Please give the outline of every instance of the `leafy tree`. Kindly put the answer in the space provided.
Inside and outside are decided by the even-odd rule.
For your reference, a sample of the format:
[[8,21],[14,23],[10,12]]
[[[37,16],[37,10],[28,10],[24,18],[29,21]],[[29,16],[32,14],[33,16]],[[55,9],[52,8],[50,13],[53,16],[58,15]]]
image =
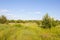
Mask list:
[[54,19],[49,16],[48,13],[43,17],[42,23],[42,27],[45,28],[50,28],[55,26],[56,25]]
[[60,25],[60,20],[56,20],[55,23],[56,21],[56,25]]
[[7,22],[7,19],[3,14],[0,18],[0,23],[1,23],[3,24]]
[[15,23],[15,20],[9,20],[9,23]]

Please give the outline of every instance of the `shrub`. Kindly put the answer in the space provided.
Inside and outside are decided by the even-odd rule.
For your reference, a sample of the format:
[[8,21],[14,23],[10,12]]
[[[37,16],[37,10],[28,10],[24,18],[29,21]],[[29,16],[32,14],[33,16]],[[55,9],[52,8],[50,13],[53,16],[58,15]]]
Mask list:
[[7,22],[7,19],[3,14],[0,18],[0,23],[1,23],[3,24]]
[[45,28],[50,28],[56,26],[55,22],[56,21],[47,14],[43,17],[42,23],[42,27]]

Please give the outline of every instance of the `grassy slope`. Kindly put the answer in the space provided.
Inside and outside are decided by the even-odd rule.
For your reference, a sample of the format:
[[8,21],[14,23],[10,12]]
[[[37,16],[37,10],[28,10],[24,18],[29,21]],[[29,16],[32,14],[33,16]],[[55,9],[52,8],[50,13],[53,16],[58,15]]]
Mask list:
[[60,40],[60,27],[57,26],[57,27],[49,29],[44,29],[36,26],[38,26],[38,25],[34,23],[28,23],[24,24],[20,23],[22,24],[0,24],[0,40]]

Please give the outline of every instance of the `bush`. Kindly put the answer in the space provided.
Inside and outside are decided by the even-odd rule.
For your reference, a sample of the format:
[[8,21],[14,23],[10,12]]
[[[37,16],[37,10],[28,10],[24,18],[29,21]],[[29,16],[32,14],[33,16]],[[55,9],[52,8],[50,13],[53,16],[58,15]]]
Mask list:
[[4,24],[5,23],[7,22],[7,18],[3,15],[1,16],[0,17],[0,23]]
[[43,29],[44,28],[48,28],[55,27],[56,26],[55,22],[56,21],[47,14],[43,17],[42,24]]

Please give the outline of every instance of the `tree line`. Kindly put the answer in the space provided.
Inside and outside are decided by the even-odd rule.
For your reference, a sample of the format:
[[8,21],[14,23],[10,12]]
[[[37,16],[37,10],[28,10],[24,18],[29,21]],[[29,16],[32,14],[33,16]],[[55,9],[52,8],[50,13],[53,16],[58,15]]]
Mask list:
[[49,28],[54,27],[58,25],[60,25],[60,20],[54,20],[54,18],[52,18],[47,14],[49,13],[45,14],[43,18],[41,19],[43,20],[10,20],[8,19],[3,15],[0,16],[0,24],[4,24],[8,23],[6,24],[11,23],[29,23],[30,22],[35,23],[39,25],[39,27],[45,28]]

